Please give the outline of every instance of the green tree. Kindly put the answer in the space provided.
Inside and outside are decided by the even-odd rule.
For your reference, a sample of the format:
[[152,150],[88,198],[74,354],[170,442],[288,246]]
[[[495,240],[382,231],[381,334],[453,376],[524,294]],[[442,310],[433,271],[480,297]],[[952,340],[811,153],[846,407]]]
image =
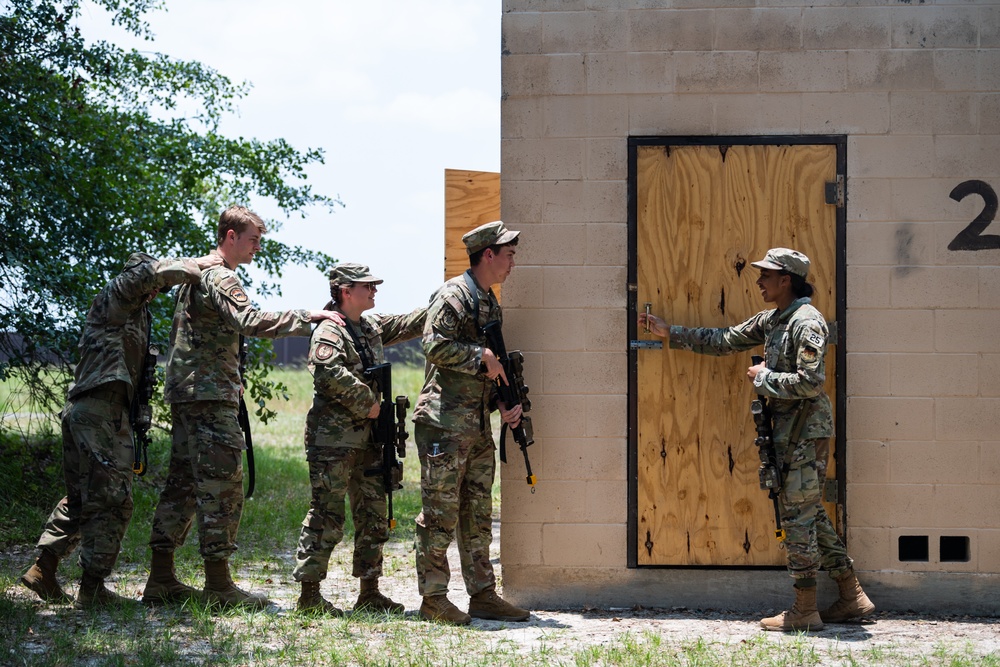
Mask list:
[[[15,375],[29,386],[33,398],[52,406],[62,399],[62,389],[38,378],[54,363],[65,368],[74,361],[82,318],[94,294],[120,270],[129,254],[139,249],[157,256],[197,256],[214,246],[217,214],[230,203],[246,203],[252,196],[274,202],[287,217],[313,205],[332,208],[340,202],[313,192],[306,181],[305,166],[324,160],[321,150],[299,151],[281,139],[266,141],[222,136],[218,123],[249,89],[200,63],[180,61],[161,54],[125,50],[105,41],[87,41],[77,25],[81,0],[4,0],[0,9],[0,298],[0,379]],[[275,281],[287,263],[312,264],[324,272],[333,261],[329,256],[265,238],[257,263],[268,276],[253,288],[261,295],[280,292]],[[159,0],[92,0],[109,11],[114,23],[149,42],[154,38],[143,16],[162,5]],[[251,394],[257,403],[284,388],[266,382],[270,344],[257,342],[251,353]],[[154,305],[156,325],[154,339],[162,344],[167,340],[171,302],[160,296]],[[280,228],[280,221],[268,220],[270,230]]]

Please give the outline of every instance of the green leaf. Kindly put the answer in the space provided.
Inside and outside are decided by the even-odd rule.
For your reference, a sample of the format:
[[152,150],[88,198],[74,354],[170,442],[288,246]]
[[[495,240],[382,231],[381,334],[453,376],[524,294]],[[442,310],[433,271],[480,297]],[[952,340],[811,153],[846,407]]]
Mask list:
[[[314,207],[332,210],[341,202],[313,191],[307,180],[305,166],[324,162],[321,149],[298,150],[284,140],[232,139],[218,133],[219,122],[251,88],[248,83],[236,83],[205,64],[174,59],[164,54],[125,50],[104,41],[88,41],[76,25],[81,9],[80,0],[7,0],[0,9],[0,163],[0,330],[18,334],[0,336],[0,358],[8,358],[2,373],[24,378],[38,404],[52,406],[61,403],[64,386],[48,386],[36,381],[40,369],[55,364],[67,370],[76,359],[80,328],[94,294],[119,272],[127,256],[140,250],[159,257],[201,256],[214,246],[218,213],[232,203],[269,200],[288,218]],[[266,276],[259,288],[260,295],[280,294],[278,279],[288,263],[311,265],[323,273],[335,261],[328,255],[267,239],[258,261]],[[153,39],[144,17],[164,4],[159,0],[93,0],[111,13],[112,22],[147,40]],[[265,406],[276,390],[266,379],[270,362],[263,356],[253,356],[250,365],[251,394],[260,401],[257,413],[264,420],[276,414]],[[172,306],[168,298],[159,297],[154,304],[154,341],[166,350]],[[284,221],[268,220],[269,228],[278,229]]]

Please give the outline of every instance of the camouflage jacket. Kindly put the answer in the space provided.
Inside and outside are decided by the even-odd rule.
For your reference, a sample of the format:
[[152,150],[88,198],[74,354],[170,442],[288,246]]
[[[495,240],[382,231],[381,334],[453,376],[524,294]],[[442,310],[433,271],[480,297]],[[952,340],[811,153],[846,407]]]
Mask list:
[[774,437],[776,443],[788,442],[795,417],[800,410],[806,410],[805,421],[800,439],[827,438],[833,435],[832,405],[824,390],[825,374],[825,354],[829,331],[824,316],[805,298],[799,298],[783,311],[771,310],[760,312],[741,324],[727,328],[690,328],[670,326],[670,347],[719,356],[748,350],[764,343],[765,369],[759,372],[754,381],[756,393],[768,398],[774,417]]
[[308,361],[314,380],[314,399],[306,419],[305,442],[307,453],[314,454],[312,450],[337,447],[361,448],[370,442],[373,419],[366,418],[372,406],[380,397],[376,395],[374,381],[365,377],[363,361],[346,326],[351,326],[360,343],[367,348],[365,352],[371,365],[384,362],[383,347],[415,338],[421,334],[426,316],[427,308],[420,308],[406,315],[363,315],[357,326],[344,317],[348,324],[343,327],[331,320],[325,320],[318,325],[311,339]]
[[149,315],[145,305],[150,292],[181,283],[197,283],[202,274],[193,259],[166,259],[142,264],[121,273],[107,284],[95,297],[88,313],[79,345],[81,356],[74,373],[74,381],[69,387],[67,398],[71,399],[93,388],[109,382],[122,381],[128,386],[130,399],[139,377],[146,352]]
[[432,295],[422,338],[422,347],[429,364],[424,385],[414,411],[414,421],[434,426],[450,432],[476,432],[491,433],[489,414],[496,406],[497,395],[496,386],[479,370],[486,341],[479,329],[492,320],[502,321],[502,311],[491,289],[484,290],[477,284],[479,299],[478,313],[473,313],[473,298],[463,274],[449,280]]
[[239,358],[239,335],[269,338],[311,335],[309,311],[295,310],[283,312],[263,312],[254,307],[233,270],[225,267],[214,267],[205,271],[200,283],[180,288],[173,318],[165,382],[165,399],[168,404],[207,400],[238,402],[240,393]]

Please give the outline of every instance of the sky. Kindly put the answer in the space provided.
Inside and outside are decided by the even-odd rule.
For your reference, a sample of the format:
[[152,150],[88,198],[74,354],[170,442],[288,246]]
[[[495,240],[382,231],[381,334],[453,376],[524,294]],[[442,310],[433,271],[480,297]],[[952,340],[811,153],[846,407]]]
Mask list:
[[[298,149],[323,148],[326,164],[311,166],[308,181],[316,192],[339,198],[345,205],[331,212],[319,207],[309,207],[305,221],[293,215],[273,237],[283,242],[322,251],[340,260],[368,264],[373,274],[385,280],[376,298],[376,312],[403,313],[423,304],[444,278],[444,169],[500,170],[500,40],[501,0],[289,0],[283,3],[258,0],[164,0],[165,8],[146,15],[156,39],[151,43],[132,38],[111,27],[106,12],[85,2],[80,24],[84,37],[109,39],[121,45],[203,63],[234,80],[251,82],[251,92],[238,103],[238,114],[225,118],[221,127],[223,134],[261,139],[284,138]],[[328,283],[316,267],[286,266],[281,281],[283,296],[254,299],[261,309],[320,308],[329,297]],[[277,208],[259,200],[250,205],[266,218],[285,219]]]

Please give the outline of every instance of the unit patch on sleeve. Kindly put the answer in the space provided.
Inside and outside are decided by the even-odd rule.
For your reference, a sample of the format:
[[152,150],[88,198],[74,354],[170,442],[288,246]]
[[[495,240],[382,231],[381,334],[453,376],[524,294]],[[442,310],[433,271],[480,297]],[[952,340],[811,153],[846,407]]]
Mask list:
[[328,360],[333,356],[334,352],[333,346],[327,343],[319,343],[316,348],[315,353],[316,360],[323,361]]
[[229,275],[223,274],[218,282],[218,291],[235,304],[241,306],[249,302],[249,297],[236,277],[230,273]]
[[816,332],[813,331],[808,333],[806,337],[806,341],[817,347],[823,347],[825,342],[823,336]]
[[803,361],[807,363],[814,363],[818,357],[818,352],[815,348],[808,346],[803,346],[800,354]]
[[449,307],[443,307],[439,312],[437,321],[435,323],[443,330],[447,332],[455,332],[458,328],[458,318],[454,310]]

